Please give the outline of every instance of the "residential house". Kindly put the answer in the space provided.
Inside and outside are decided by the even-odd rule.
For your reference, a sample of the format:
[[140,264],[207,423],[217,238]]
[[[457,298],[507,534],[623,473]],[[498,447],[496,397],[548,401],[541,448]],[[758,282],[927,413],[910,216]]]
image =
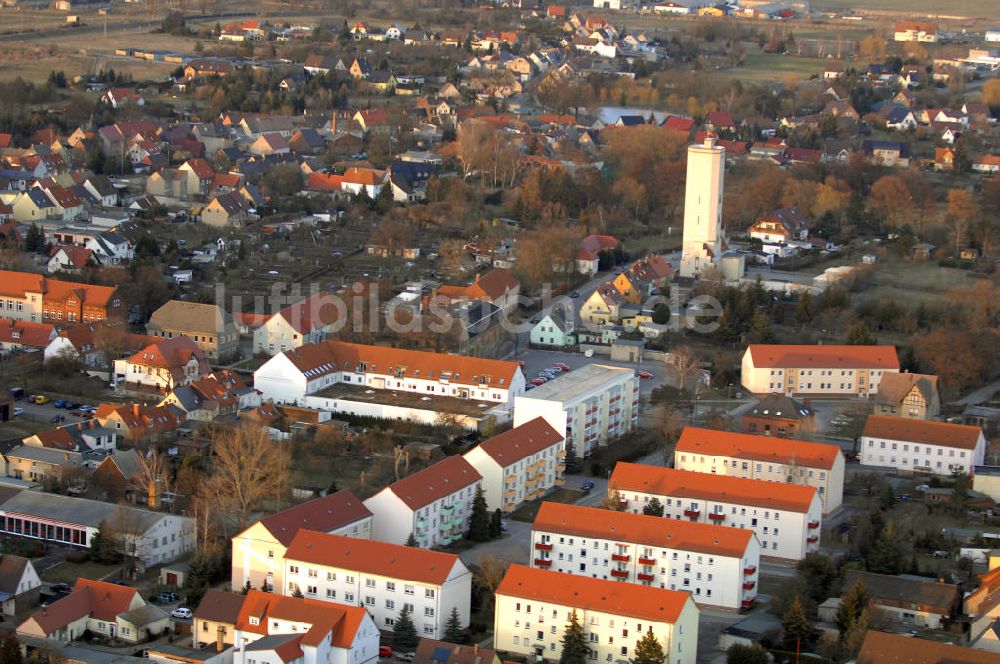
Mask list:
[[184,413],[172,407],[146,406],[135,403],[131,404],[116,404],[107,403],[99,405],[94,417],[103,427],[113,431],[132,444],[148,443],[171,437],[186,420]]
[[135,561],[141,568],[174,561],[194,550],[194,525],[191,518],[104,502],[27,490],[22,490],[5,499],[0,500],[0,534],[10,537],[19,537],[87,549],[103,523],[115,525],[127,530]]
[[845,466],[844,456],[836,445],[727,432],[685,426],[675,447],[673,468],[681,470],[815,487],[820,497],[824,514],[829,515],[838,511],[842,503]]
[[285,554],[299,530],[306,529],[314,531],[371,540],[373,528],[373,514],[351,491],[342,490],[325,496],[304,502],[277,513],[265,517],[232,538],[232,559],[231,588],[236,591],[242,590],[248,583],[254,588],[282,589],[286,587],[284,562]]
[[304,127],[296,130],[288,142],[290,150],[298,154],[319,154],[326,148],[326,140],[317,130],[308,127]]
[[342,191],[352,195],[364,195],[373,200],[377,199],[383,187],[388,182],[388,171],[356,167],[350,167],[343,173],[340,187]]
[[862,583],[867,591],[872,607],[890,620],[903,625],[931,629],[946,629],[951,621],[958,616],[961,606],[962,594],[958,585],[927,578],[908,575],[891,575],[860,571],[847,571],[843,586],[845,592],[858,582]]
[[979,587],[964,596],[963,601],[962,613],[971,618],[969,636],[970,642],[975,648],[1000,653],[1000,637],[997,633],[997,623],[1000,619],[1000,558],[994,550],[989,557],[988,562],[989,569],[986,573],[979,575]]
[[64,643],[83,639],[86,632],[109,638],[117,638],[129,643],[139,643],[166,633],[170,628],[171,624],[168,614],[160,608],[148,604],[135,588],[117,585],[109,582],[78,578],[71,593],[48,606],[37,611],[17,627],[18,636],[55,640]]
[[208,375],[189,384],[174,388],[158,405],[162,407],[169,406],[184,413],[188,420],[211,422],[222,416],[235,416],[239,411],[260,406],[259,394],[252,388],[246,385],[237,373],[226,368]]
[[286,662],[300,664],[376,664],[378,658],[379,632],[366,608],[303,598],[284,597],[251,589],[245,597],[235,628],[234,637],[235,648],[231,650],[233,664],[253,664]]
[[57,216],[57,209],[54,203],[41,187],[33,186],[19,194],[12,204],[12,212],[14,220],[23,223],[37,222],[52,218]]
[[179,336],[174,338],[155,341],[126,359],[115,360],[112,381],[116,386],[122,384],[132,387],[150,387],[165,391],[171,390],[177,386],[187,384],[211,372],[211,367],[206,355],[190,337]]
[[712,524],[665,520],[655,515],[611,512],[597,508],[543,501],[533,522],[531,536],[531,566],[576,576],[631,583],[646,587],[688,592],[699,606],[710,605],[737,612],[753,606],[757,593],[758,569],[760,562],[760,545],[753,531]]
[[152,313],[145,330],[149,336],[170,339],[184,335],[194,341],[211,361],[224,361],[235,356],[238,351],[239,333],[231,315],[218,305],[205,304],[176,300],[170,300]]
[[994,664],[996,653],[920,638],[913,638],[911,634],[900,634],[869,630],[866,634],[859,653],[855,661],[859,664],[946,664],[962,662],[960,664]]
[[262,156],[284,154],[290,154],[290,149],[288,141],[279,133],[263,133],[247,147],[250,153]]
[[973,172],[987,174],[993,174],[1000,173],[1000,155],[984,155],[975,157],[970,160],[970,167]]
[[531,420],[486,440],[462,455],[482,477],[482,485],[490,513],[498,509],[506,513],[512,512],[526,501],[539,498],[553,488],[564,484],[565,462],[564,436],[541,417]]
[[380,629],[391,630],[404,604],[410,605],[410,613],[419,635],[428,638],[439,638],[444,635],[453,610],[457,612],[460,627],[465,628],[469,624],[472,575],[457,555],[371,540],[365,540],[301,529],[294,537],[285,554],[285,587],[276,590],[285,595],[301,595],[308,598],[361,606],[367,610]]
[[95,470],[92,479],[93,484],[101,488],[104,492],[103,499],[114,502],[125,499],[135,503],[137,498],[142,499],[148,499],[148,487],[142,487],[142,480],[144,460],[134,448],[123,451],[115,451],[101,461]]
[[894,41],[899,42],[911,42],[934,43],[938,42],[939,37],[938,30],[938,24],[933,22],[909,20],[902,20],[896,22],[894,29]]
[[575,259],[576,263],[576,271],[589,277],[593,277],[598,271],[600,264],[600,255],[604,252],[611,252],[619,247],[619,241],[612,236],[592,234],[582,240]]
[[862,465],[888,468],[896,470],[949,476],[960,473],[972,476],[974,467],[985,462],[986,440],[982,430],[978,427],[947,422],[937,422],[901,417],[869,415],[860,440],[860,461]]
[[750,238],[757,239],[766,244],[786,244],[790,242],[805,241],[808,237],[811,224],[807,218],[798,211],[797,207],[779,209],[761,217],[751,225],[749,232]]
[[234,192],[218,195],[207,205],[201,211],[201,221],[211,226],[226,228],[241,227],[254,217],[253,208],[250,201],[239,192]]
[[445,545],[463,537],[467,530],[475,494],[482,486],[482,476],[464,457],[455,455],[445,458],[424,469],[391,484],[363,502],[374,516],[374,539],[401,545],[412,535],[419,547],[428,548]]
[[765,397],[756,402],[749,410],[745,411],[741,419],[742,433],[761,434],[767,436],[790,437],[811,433],[814,429],[815,412],[810,405],[779,394],[773,394]]
[[266,319],[265,323],[256,329],[253,334],[253,348],[255,354],[262,353],[273,355],[308,344],[322,342],[326,337],[328,331],[338,318],[339,314],[335,294],[327,292],[318,292],[297,303],[288,306]]
[[208,194],[216,174],[212,166],[205,159],[192,159],[183,163],[177,170],[177,174],[183,182],[183,190],[187,196],[204,196]]
[[609,499],[621,501],[622,510],[638,514],[655,497],[664,508],[664,517],[703,523],[711,523],[754,530],[761,545],[761,555],[790,560],[800,560],[818,551],[822,512],[822,505],[816,487],[719,475],[619,462],[612,473],[609,484]]
[[6,316],[13,319],[33,322],[50,321],[64,321],[68,323],[98,321],[106,319],[123,320],[125,304],[116,287],[101,286],[51,279],[37,274],[0,270],[0,307],[6,304]]
[[865,140],[862,145],[862,151],[866,160],[873,164],[883,166],[905,168],[909,167],[910,157],[910,146],[905,143],[895,141],[873,140]]
[[938,379],[936,375],[917,374],[906,372],[885,374],[880,383],[875,399],[874,413],[880,415],[894,416],[917,419],[935,420],[940,415],[940,399],[938,391]]
[[[569,577],[561,573],[512,564],[495,592],[494,648],[523,657],[558,658],[565,626],[573,614],[586,633],[589,650],[598,662],[629,660],[635,655],[636,642],[643,634],[652,633],[662,647],[666,661],[672,664],[692,664],[696,661],[699,611],[690,593],[579,576]],[[546,628],[546,621],[550,621],[552,629]]]
[[880,382],[885,373],[899,373],[899,360],[894,346],[808,345],[780,345],[750,344],[743,355],[741,381],[743,387],[753,394],[784,394],[788,396],[835,396],[870,397],[877,394]]
[[0,318],[0,355],[4,355],[10,352],[25,349],[31,349],[36,350],[45,349],[57,334],[55,326],[48,323],[40,323]]
[[496,268],[475,276],[473,283],[467,286],[440,286],[431,298],[441,298],[450,302],[457,302],[470,300],[489,302],[507,314],[517,309],[519,303],[520,289],[520,283],[508,269]]
[[73,245],[62,245],[52,247],[46,267],[48,273],[62,272],[72,274],[78,274],[87,267],[96,263],[93,251],[84,247],[80,247]]
[[561,307],[553,307],[532,327],[529,338],[532,345],[536,346],[560,349],[576,345],[574,316],[571,311],[568,316]]
[[18,613],[24,613],[26,608],[37,605],[40,599],[41,581],[30,559],[11,554],[0,554],[0,615],[7,616],[13,616]]
[[501,664],[499,657],[494,650],[482,647],[477,644],[463,645],[427,638],[421,638],[414,653],[414,664]]
[[192,647],[197,650],[211,644],[216,645],[216,649],[219,653],[227,646],[235,646],[235,635],[236,627],[244,601],[244,595],[208,588],[194,612],[191,631],[192,637]]
[[514,403],[514,426],[519,426],[540,417],[544,418],[555,431],[565,436],[567,450],[571,445],[578,457],[586,457],[638,427],[639,405],[639,379],[634,370],[602,364],[589,364],[567,374],[563,374],[531,391],[517,396]]
[[610,282],[605,282],[592,292],[590,296],[584,300],[580,307],[579,315],[582,320],[596,327],[615,323],[619,321],[621,308],[627,301],[618,289]]
[[956,155],[954,149],[950,147],[936,147],[934,155],[934,170],[941,172],[949,172],[954,170],[955,160]]

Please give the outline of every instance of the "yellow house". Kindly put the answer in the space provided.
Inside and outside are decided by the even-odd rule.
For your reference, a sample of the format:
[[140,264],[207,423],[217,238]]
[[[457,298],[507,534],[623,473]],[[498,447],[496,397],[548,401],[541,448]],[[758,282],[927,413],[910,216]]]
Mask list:
[[720,7],[712,6],[707,7],[703,7],[698,10],[698,15],[701,16],[717,17],[721,17],[726,15],[725,9]]
[[614,324],[618,320],[620,304],[625,300],[613,285],[605,284],[599,288],[580,306],[580,318],[594,325]]
[[612,283],[615,288],[625,301],[631,304],[640,304],[644,296],[642,290],[625,271],[616,277]]

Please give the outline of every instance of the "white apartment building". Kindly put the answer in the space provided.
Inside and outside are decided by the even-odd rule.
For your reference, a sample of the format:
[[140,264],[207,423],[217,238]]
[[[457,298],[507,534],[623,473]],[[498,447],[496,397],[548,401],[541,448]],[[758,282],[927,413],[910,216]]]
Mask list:
[[731,477],[619,462],[609,481],[609,497],[618,496],[623,510],[640,514],[646,503],[655,498],[664,506],[664,517],[694,522],[709,523],[753,530],[760,542],[761,556],[797,560],[818,551],[822,518],[822,505],[815,487]]
[[231,588],[237,592],[243,590],[248,580],[252,588],[262,588],[265,582],[270,589],[284,589],[284,561],[286,550],[300,529],[304,529],[363,539],[371,539],[373,532],[373,517],[362,501],[349,491],[345,490],[308,501],[263,518],[232,538],[232,557]]
[[278,664],[288,662],[299,664],[373,664],[377,663],[380,633],[365,608],[301,598],[288,597],[251,590],[244,599],[235,627],[234,646],[224,654],[231,655],[233,664]]
[[498,508],[507,513],[516,509],[525,501],[540,497],[550,488],[563,485],[565,466],[563,436],[540,416],[532,420],[484,441],[463,456],[481,475],[488,507],[491,512]]
[[[350,343],[329,340],[303,345],[275,355],[254,373],[254,386],[269,400],[334,412],[391,419],[408,419],[436,425],[442,412],[454,412],[469,417],[482,417],[495,411],[499,419],[509,419],[509,413],[502,413],[525,388],[524,377],[517,362]],[[490,407],[480,409],[476,401]]]
[[564,574],[512,564],[495,592],[494,649],[537,659],[558,660],[561,652],[561,640],[573,613],[584,631],[588,641],[590,662],[629,664],[637,643],[650,629],[662,647],[665,655],[664,664],[693,664],[696,660],[699,609],[688,593]]
[[845,459],[838,446],[790,439],[778,439],[766,436],[717,431],[693,427],[685,427],[675,448],[674,457],[674,469],[777,482],[797,484],[816,487],[823,506],[824,515],[829,515],[841,507],[843,496]]
[[402,545],[412,533],[421,549],[446,545],[462,537],[466,531],[476,490],[482,486],[482,476],[464,457],[456,455],[444,459],[424,469],[393,483],[365,501],[364,505],[374,516],[374,539]]
[[930,473],[940,475],[950,475],[957,473],[972,475],[974,466],[984,464],[987,443],[982,429],[976,426],[921,420],[899,417],[870,415],[867,421],[861,439],[861,464],[901,471]]
[[812,345],[778,345],[752,344],[747,347],[742,360],[742,387],[755,394],[783,394],[787,396],[824,396],[869,397],[876,395],[881,377],[886,373],[899,372],[899,360],[894,346]]
[[591,364],[561,375],[532,391],[516,396],[514,403],[514,427],[542,416],[557,431],[565,435],[566,445],[572,444],[578,457],[586,457],[616,438],[637,428],[639,411],[639,379],[633,369],[597,364]]
[[532,567],[605,580],[630,582],[649,587],[688,592],[699,606],[710,605],[735,610],[751,608],[756,597],[760,551],[760,545],[753,531],[717,525],[670,520],[665,521],[659,517],[544,501],[537,514],[532,529]]
[[419,635],[426,638],[439,639],[444,637],[450,614],[456,609],[463,629],[469,624],[472,575],[457,555],[376,541],[353,539],[301,529],[287,550],[285,560],[285,586],[281,594],[291,595],[298,590],[304,597],[361,606],[369,612],[380,629],[391,630],[404,605],[408,608]]

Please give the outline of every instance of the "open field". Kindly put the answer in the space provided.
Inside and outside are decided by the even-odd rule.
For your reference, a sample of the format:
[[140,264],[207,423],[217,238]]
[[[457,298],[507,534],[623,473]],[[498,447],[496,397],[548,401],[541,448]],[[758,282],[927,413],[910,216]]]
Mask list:
[[775,82],[784,81],[789,78],[804,79],[812,75],[822,74],[825,68],[835,66],[837,61],[828,59],[775,54],[758,53],[748,55],[743,66],[712,71],[707,74],[728,79],[736,77],[745,82]]
[[964,17],[997,18],[997,4],[986,0],[952,0],[947,3],[942,3],[937,0],[814,0],[811,7],[815,11],[838,11],[851,10],[889,14],[897,14],[901,16],[912,17],[916,15],[929,15],[945,17]]

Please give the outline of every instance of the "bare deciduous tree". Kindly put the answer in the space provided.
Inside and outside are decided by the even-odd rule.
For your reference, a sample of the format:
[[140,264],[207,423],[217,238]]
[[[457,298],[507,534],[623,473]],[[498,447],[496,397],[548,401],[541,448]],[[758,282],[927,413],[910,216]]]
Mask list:
[[697,376],[699,370],[701,365],[699,359],[690,346],[682,345],[674,348],[670,353],[670,358],[669,363],[676,374],[678,379],[678,388],[683,390],[687,389],[688,384],[692,378]]
[[509,563],[501,559],[494,555],[489,555],[482,560],[478,565],[474,575],[474,581],[480,588],[488,593],[492,597],[498,587],[506,574]]
[[242,426],[220,432],[213,437],[213,472],[206,483],[207,495],[229,524],[241,528],[249,523],[251,513],[267,498],[280,498],[287,486],[290,463],[290,453],[282,443],[271,440],[265,430],[246,426]]

